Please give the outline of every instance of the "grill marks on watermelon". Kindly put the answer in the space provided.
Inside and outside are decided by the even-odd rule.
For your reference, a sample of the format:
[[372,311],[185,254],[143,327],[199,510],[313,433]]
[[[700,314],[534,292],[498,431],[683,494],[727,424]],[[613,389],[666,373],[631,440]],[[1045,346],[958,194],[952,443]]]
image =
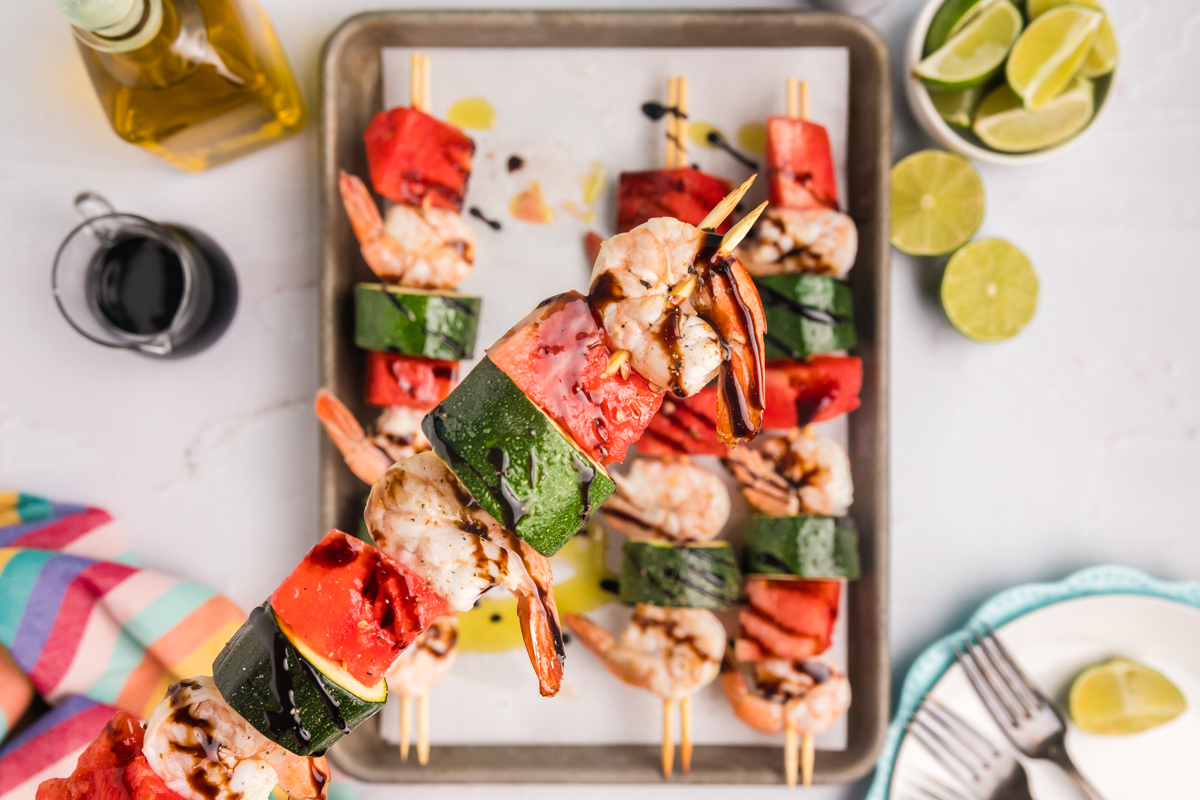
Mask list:
[[629,445],[638,440],[662,403],[662,395],[651,391],[648,383],[636,372],[606,374],[612,352],[605,343],[604,331],[595,318],[586,297],[577,292],[568,292],[545,301],[487,351],[490,358],[534,403],[567,433],[578,447],[602,465],[622,461]]
[[769,202],[774,206],[793,209],[838,208],[837,186],[828,134],[824,127],[806,120],[782,116],[768,117],[766,128],[766,147]]
[[856,356],[812,356],[806,361],[772,361],[767,364],[765,385],[766,407],[764,415],[764,429],[785,429],[828,420],[859,408],[863,375],[861,359]]
[[444,600],[430,590],[423,580],[371,545],[335,529],[313,548],[270,598],[270,604],[277,614],[308,647],[338,665],[367,687],[376,685],[399,654],[446,609]]
[[753,576],[745,582],[747,606],[739,612],[740,632],[735,644],[735,654],[738,661],[746,662],[777,658],[792,660],[802,660],[823,652],[829,648],[839,607],[841,587],[838,580],[776,580]]
[[[660,217],[672,217],[692,225],[698,225],[715,205],[719,203],[733,188],[730,182],[691,168],[680,168],[620,173],[618,190],[618,213],[617,228],[619,233],[627,232],[653,218]],[[731,224],[728,219],[717,228],[717,233],[725,233]]]
[[413,108],[399,107],[379,112],[367,128],[364,136],[371,179],[376,192],[394,201],[416,206],[441,208],[460,213],[476,144],[458,128]]
[[381,407],[394,406],[403,406],[426,410],[430,409],[446,397],[457,381],[459,362],[415,357],[370,350],[367,355],[366,402],[370,405]]

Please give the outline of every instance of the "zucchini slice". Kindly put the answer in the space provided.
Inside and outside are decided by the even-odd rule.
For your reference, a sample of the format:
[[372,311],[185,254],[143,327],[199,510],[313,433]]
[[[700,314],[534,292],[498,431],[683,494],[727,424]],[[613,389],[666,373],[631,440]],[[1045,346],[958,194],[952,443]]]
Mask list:
[[736,550],[725,541],[698,543],[681,546],[664,542],[629,539],[625,542],[619,593],[621,601],[628,604],[646,604],[659,607],[721,609],[732,606],[738,601],[741,579]]
[[355,342],[358,347],[432,359],[451,360],[469,359],[473,356],[482,299],[451,292],[435,291],[381,284],[359,283],[355,288]]
[[767,327],[765,338],[767,359],[802,359],[813,354],[853,348],[857,343],[851,290],[847,284],[829,277],[802,273],[786,273],[753,278],[763,305]]
[[[383,708],[387,693],[385,680],[369,689],[301,644],[309,657],[303,656],[295,643],[283,632],[268,602],[252,611],[248,619],[228,642],[213,663],[214,681],[224,700],[266,737],[293,753],[304,756],[320,756],[336,741]],[[353,689],[361,690],[365,696],[359,696]]]
[[751,516],[743,527],[744,568],[747,574],[758,574],[774,576],[790,576],[806,579],[857,579],[860,575],[857,533],[849,519],[820,516],[777,517]]
[[603,504],[616,487],[601,465],[590,458],[488,358],[484,357],[448,397],[425,417],[422,427],[438,456],[448,465],[478,503],[499,522],[544,555],[551,556],[587,522],[593,510]]

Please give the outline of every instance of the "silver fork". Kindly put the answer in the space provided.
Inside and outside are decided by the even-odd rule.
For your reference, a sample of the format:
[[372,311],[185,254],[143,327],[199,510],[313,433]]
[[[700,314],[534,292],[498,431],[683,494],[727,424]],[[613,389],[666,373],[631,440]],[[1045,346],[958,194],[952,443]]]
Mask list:
[[[909,722],[908,729],[950,773],[963,783],[977,800],[1031,800],[1026,773],[1020,763],[1007,753],[1000,750],[968,723],[936,699],[928,696]],[[941,797],[953,797],[948,788],[940,785]],[[927,789],[925,794],[936,799],[940,796]]]
[[1104,800],[1101,794],[1077,769],[1068,755],[1065,745],[1065,722],[1060,712],[1034,685],[1022,671],[1000,641],[991,626],[984,623],[980,629],[967,634],[954,646],[957,658],[971,684],[997,724],[1016,748],[1030,758],[1050,760],[1065,771],[1088,800]]
[[928,778],[928,784],[917,788],[918,797],[924,800],[973,800],[972,798],[955,790],[932,778]]

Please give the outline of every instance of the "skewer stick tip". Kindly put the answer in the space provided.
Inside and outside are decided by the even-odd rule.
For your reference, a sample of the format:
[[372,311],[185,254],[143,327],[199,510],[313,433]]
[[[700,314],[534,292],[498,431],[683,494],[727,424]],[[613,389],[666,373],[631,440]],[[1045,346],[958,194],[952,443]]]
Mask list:
[[799,753],[800,745],[798,731],[793,721],[788,720],[785,733],[784,762],[786,782],[789,789],[796,788],[799,769]]
[[813,734],[808,733],[804,733],[802,740],[800,764],[801,770],[801,784],[805,787],[809,787],[812,783],[815,761],[815,747]]
[[800,112],[799,105],[799,96],[798,79],[789,76],[786,83],[786,113],[789,118],[797,118]]
[[693,749],[691,732],[692,728],[691,697],[687,696],[680,700],[681,754],[681,763],[683,775],[689,775]]
[[697,227],[702,230],[715,230],[732,212],[757,177],[757,173],[755,173],[721,201],[710,211]]
[[420,766],[427,766],[430,751],[429,730],[429,700],[428,695],[421,695],[417,697],[418,715],[418,738],[417,742],[418,762]]
[[799,113],[802,120],[809,120],[809,85],[807,80],[799,81]]
[[407,762],[410,748],[411,730],[411,698],[406,695],[401,695],[400,699],[399,716],[399,732],[400,740],[399,749],[402,762]]
[[661,756],[664,779],[670,780],[673,771],[674,753],[673,727],[672,723],[673,701],[669,699],[663,699],[663,723]]
[[736,248],[749,232],[752,227],[769,203],[765,201],[740,220],[725,234],[717,251],[718,256],[727,256],[733,253]]

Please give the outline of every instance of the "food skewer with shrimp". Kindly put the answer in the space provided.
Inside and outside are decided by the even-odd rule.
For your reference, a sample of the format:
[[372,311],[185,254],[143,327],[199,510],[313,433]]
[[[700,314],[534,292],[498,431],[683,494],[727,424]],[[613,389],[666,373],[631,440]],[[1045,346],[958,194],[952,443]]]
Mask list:
[[673,770],[675,747],[672,721],[675,704],[679,704],[682,768],[687,775],[692,763],[691,697],[717,678],[725,643],[724,627],[712,611],[730,607],[737,599],[740,577],[733,548],[726,542],[714,541],[728,520],[731,505],[725,485],[717,475],[684,459],[668,461],[638,457],[618,483],[618,489],[601,510],[608,524],[627,536],[620,582],[621,600],[635,607],[631,620],[618,639],[585,617],[569,614],[564,622],[616,677],[629,684],[654,693],[663,699],[662,770],[669,779]]
[[[726,463],[741,484],[744,496],[756,511],[743,528],[746,608],[739,613],[739,634],[722,667],[721,686],[739,718],[766,733],[785,733],[784,767],[788,786],[795,786],[798,775],[806,786],[811,783],[815,757],[814,736],[830,728],[849,706],[850,690],[847,678],[823,653],[830,647],[841,595],[841,581],[858,578],[857,536],[853,528],[836,517],[846,513],[854,497],[848,457],[835,441],[815,437],[810,429],[797,428],[761,439],[754,448],[742,445],[731,450]],[[753,665],[753,688],[740,668],[741,663]]]

